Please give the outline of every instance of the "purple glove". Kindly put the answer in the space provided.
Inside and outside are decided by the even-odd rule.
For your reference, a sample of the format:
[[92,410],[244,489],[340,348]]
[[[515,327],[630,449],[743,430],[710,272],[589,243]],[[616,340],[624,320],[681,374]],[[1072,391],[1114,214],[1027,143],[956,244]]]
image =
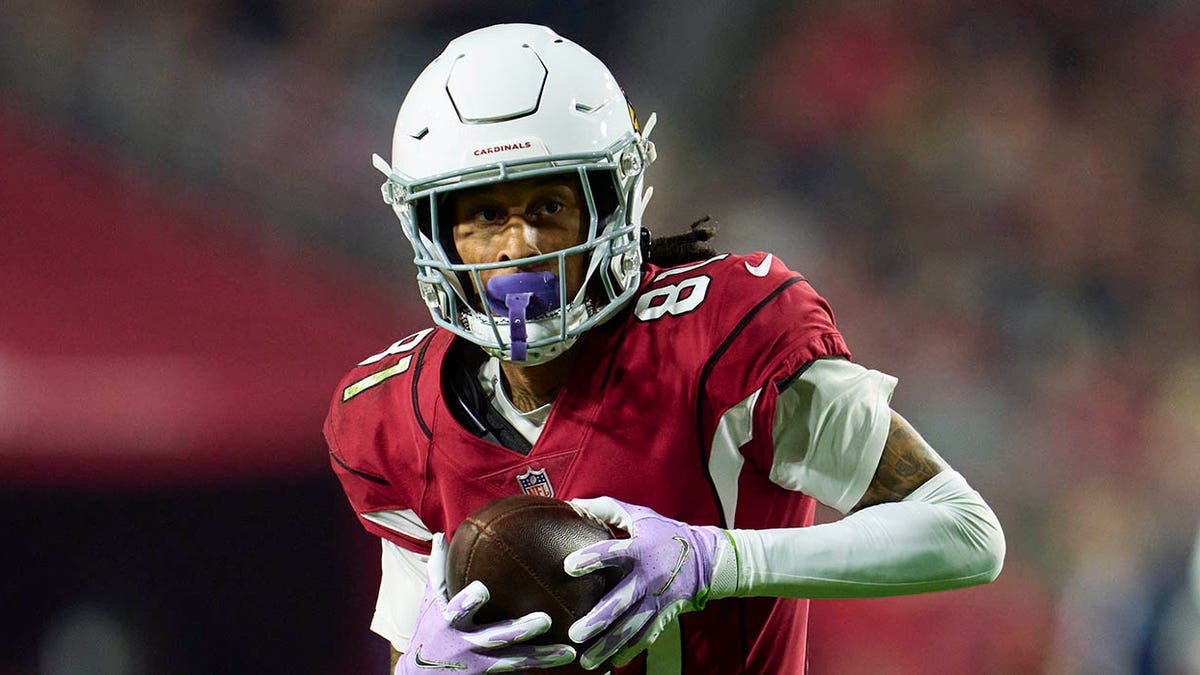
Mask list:
[[580,576],[604,567],[615,566],[630,570],[623,580],[587,614],[572,624],[567,633],[574,642],[583,643],[602,633],[602,637],[579,658],[584,669],[594,669],[611,657],[613,667],[623,666],[648,647],[679,613],[703,609],[709,593],[719,542],[729,540],[720,528],[709,526],[693,526],[661,516],[650,509],[603,497],[572,500],[574,506],[601,521],[630,533],[630,538],[604,541],[576,550],[564,559],[564,570],[572,576]]
[[519,644],[547,631],[552,622],[545,612],[534,612],[518,619],[481,626],[474,625],[474,613],[491,597],[483,582],[473,581],[448,601],[445,574],[447,545],[442,533],[434,534],[428,566],[428,579],[415,630],[408,649],[397,663],[394,675],[424,675],[440,670],[473,673],[498,673],[550,668],[570,663],[575,657],[575,649],[568,645],[525,645]]

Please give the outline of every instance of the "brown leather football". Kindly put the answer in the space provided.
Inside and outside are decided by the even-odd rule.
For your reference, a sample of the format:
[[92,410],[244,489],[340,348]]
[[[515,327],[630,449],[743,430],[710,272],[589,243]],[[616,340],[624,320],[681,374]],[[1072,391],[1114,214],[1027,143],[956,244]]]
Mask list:
[[[607,527],[580,515],[566,502],[551,498],[528,495],[515,495],[492,500],[467,517],[456,530],[449,545],[447,568],[448,592],[452,596],[473,580],[481,580],[490,592],[490,600],[476,613],[475,622],[481,624],[516,618],[535,611],[544,611],[552,618],[549,632],[529,641],[535,644],[573,644],[567,635],[569,626],[593,607],[624,575],[619,569],[607,568],[576,578],[565,574],[562,565],[567,554],[584,546],[615,537]],[[583,671],[577,663],[537,673],[595,673],[604,671]],[[575,645],[579,654],[587,647]]]

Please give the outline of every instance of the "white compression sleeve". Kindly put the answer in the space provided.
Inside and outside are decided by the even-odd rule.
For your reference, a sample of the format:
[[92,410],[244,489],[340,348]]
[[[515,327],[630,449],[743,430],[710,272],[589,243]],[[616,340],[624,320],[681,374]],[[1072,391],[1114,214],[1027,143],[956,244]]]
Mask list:
[[[936,475],[902,501],[871,506],[833,523],[804,528],[730,531],[730,537],[736,549],[737,589],[728,584],[714,584],[711,597],[754,596],[824,598],[878,597],[952,589],[989,582],[999,574],[1005,551],[1004,534],[992,510],[955,470],[947,470]],[[718,567],[734,562],[726,558]]]

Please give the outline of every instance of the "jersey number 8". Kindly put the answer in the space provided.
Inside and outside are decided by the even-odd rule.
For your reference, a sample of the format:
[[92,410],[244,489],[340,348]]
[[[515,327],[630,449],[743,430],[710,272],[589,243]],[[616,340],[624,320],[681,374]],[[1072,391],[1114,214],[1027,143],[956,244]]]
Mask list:
[[693,311],[705,300],[711,279],[704,274],[679,281],[675,284],[654,289],[645,293],[639,297],[635,309],[635,315],[642,321],[656,320],[666,315],[677,316]]

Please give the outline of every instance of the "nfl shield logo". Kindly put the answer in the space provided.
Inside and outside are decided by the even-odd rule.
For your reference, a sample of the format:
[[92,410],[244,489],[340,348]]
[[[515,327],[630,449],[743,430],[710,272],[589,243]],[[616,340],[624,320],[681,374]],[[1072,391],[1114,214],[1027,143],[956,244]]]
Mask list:
[[529,467],[524,474],[517,476],[518,483],[525,494],[547,497],[554,497],[554,491],[545,469],[541,469],[535,470]]

